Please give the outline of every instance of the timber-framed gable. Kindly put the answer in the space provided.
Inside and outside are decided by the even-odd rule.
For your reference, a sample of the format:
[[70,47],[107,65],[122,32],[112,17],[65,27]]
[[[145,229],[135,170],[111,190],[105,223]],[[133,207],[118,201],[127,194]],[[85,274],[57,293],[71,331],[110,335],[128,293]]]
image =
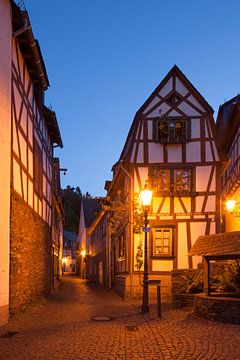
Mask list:
[[4,276],[0,286],[0,323],[8,321],[9,310],[14,313],[36,300],[44,294],[48,294],[56,289],[61,273],[61,259],[63,216],[60,193],[56,196],[55,180],[60,181],[60,172],[59,163],[55,167],[53,156],[53,148],[57,146],[62,147],[61,135],[59,130],[55,113],[44,105],[44,93],[50,85],[39,45],[33,34],[27,11],[20,8],[13,0],[0,2],[0,9],[2,16],[0,28],[2,40],[0,67],[0,73],[4,74],[1,80],[1,99],[5,99],[1,104],[1,152],[6,159],[0,158],[3,166],[3,185],[0,199],[4,206],[0,215],[2,227],[6,229],[0,245],[0,250],[2,257],[0,271]]
[[192,268],[197,266],[199,259],[188,256],[189,251],[199,235],[213,234],[220,231],[220,179],[222,160],[213,115],[213,109],[195,88],[177,66],[174,66],[147,100],[136,113],[119,161],[115,166],[114,176],[108,194],[116,194],[121,178],[127,187],[125,192],[130,194],[125,200],[132,203],[131,210],[132,214],[129,218],[129,225],[126,229],[128,248],[125,267],[126,277],[130,276],[131,280],[123,280],[130,285],[127,291],[135,292],[137,280],[132,279],[140,273],[136,262],[142,250],[142,242],[143,234],[133,234],[133,215],[134,202],[146,182],[153,189],[153,200],[149,211],[150,231],[149,265],[151,277],[160,276],[163,281],[163,287],[168,293],[170,288],[170,273],[172,269]]
[[[27,48],[31,46],[28,41],[30,34],[22,34],[20,39],[13,37],[12,82],[12,163],[11,179],[12,190],[17,192],[24,201],[46,222],[51,226],[52,213],[52,199],[53,145],[55,143],[62,148],[62,142],[56,119],[55,114],[52,110],[46,108],[41,99],[43,100],[43,93],[47,86],[42,86],[41,82],[37,79],[32,67],[28,67],[25,61],[28,52]],[[39,49],[39,61],[42,59]],[[46,81],[48,85],[47,75],[45,75]],[[42,68],[46,69],[43,62]],[[30,31],[31,37],[33,36]]]

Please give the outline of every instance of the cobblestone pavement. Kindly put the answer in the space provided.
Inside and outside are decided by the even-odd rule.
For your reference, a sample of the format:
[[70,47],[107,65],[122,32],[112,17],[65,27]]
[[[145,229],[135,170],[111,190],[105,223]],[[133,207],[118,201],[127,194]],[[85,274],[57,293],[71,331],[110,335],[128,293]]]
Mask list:
[[[197,318],[193,315],[190,309],[177,310],[165,305],[162,311],[162,318],[156,318],[156,307],[153,305],[149,314],[143,315],[139,313],[139,305],[123,301],[115,294],[102,288],[98,285],[89,283],[74,276],[65,275],[60,294],[54,297],[37,304],[1,331],[17,331],[15,335],[8,338],[0,336],[0,359],[8,360],[63,359],[67,360],[86,359],[110,360],[131,359],[180,359],[184,360],[191,359],[217,360],[240,359],[240,326],[236,325],[219,323]],[[93,321],[93,316],[109,316],[115,318],[111,321],[107,322]]]

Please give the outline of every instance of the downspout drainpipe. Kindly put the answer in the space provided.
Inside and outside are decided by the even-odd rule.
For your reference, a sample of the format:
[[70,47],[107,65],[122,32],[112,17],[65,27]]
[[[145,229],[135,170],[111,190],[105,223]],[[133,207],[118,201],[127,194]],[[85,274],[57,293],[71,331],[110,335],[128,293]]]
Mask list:
[[134,250],[133,243],[134,238],[133,235],[133,202],[134,198],[133,197],[134,193],[133,184],[133,176],[124,168],[123,163],[122,165],[123,160],[120,160],[120,167],[124,172],[130,179],[130,241],[131,245],[130,250],[131,248],[130,265],[130,298],[132,298],[133,294],[133,278],[132,280],[133,272],[132,268],[133,266],[133,254]]

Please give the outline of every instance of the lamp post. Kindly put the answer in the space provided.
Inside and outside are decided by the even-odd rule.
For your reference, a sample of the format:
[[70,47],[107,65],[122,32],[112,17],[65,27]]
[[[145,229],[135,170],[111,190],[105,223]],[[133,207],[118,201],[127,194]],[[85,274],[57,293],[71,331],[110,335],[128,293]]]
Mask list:
[[144,271],[143,276],[144,274],[143,285],[143,289],[142,306],[141,310],[142,314],[149,312],[148,295],[148,251],[147,234],[149,230],[148,225],[148,211],[151,203],[152,195],[152,191],[148,189],[146,185],[145,185],[144,189],[140,192],[140,202],[143,208],[144,214],[144,229],[143,227],[144,235]]

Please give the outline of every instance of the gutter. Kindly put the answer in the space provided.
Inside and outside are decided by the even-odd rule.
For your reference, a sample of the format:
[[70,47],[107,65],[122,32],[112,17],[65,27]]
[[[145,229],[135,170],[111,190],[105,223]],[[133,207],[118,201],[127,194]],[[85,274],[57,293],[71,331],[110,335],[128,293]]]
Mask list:
[[[19,9],[20,13],[22,16],[23,26],[19,29],[14,32],[13,33],[13,37],[16,38],[23,34],[23,39],[24,37],[28,46],[31,50],[32,60],[34,62],[34,66],[36,70],[37,75],[44,90],[45,90],[49,87],[49,83],[45,67],[40,48],[38,41],[34,38],[33,32],[30,23],[27,11],[22,11]],[[20,43],[20,47],[21,49],[21,45]],[[23,52],[23,56],[24,58],[24,54]],[[29,61],[28,59],[27,64]]]

